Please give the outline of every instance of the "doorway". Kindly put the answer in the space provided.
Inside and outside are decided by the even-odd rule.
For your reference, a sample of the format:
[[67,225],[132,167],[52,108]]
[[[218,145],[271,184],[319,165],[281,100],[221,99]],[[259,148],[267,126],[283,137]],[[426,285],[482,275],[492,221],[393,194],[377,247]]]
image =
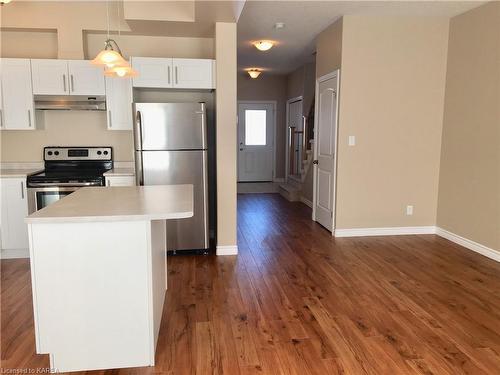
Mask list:
[[238,107],[238,182],[273,182],[275,167],[275,102],[239,102]]
[[336,179],[336,162],[338,119],[339,69],[333,72],[317,79],[316,86],[316,113],[314,158],[313,215],[313,220],[316,221],[333,233],[335,226],[335,201]]
[[287,162],[286,171],[287,181],[289,176],[299,176],[302,166],[302,147],[304,134],[303,130],[303,99],[301,95],[300,97],[289,99],[287,102],[287,134],[286,157]]

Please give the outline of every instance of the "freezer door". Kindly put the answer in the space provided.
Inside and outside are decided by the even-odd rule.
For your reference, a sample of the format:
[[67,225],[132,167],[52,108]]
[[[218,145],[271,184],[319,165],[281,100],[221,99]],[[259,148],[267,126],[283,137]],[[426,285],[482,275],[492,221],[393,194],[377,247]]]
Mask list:
[[167,250],[189,250],[208,249],[208,220],[207,159],[207,151],[142,151],[142,173],[144,185],[192,184],[194,196],[194,215],[191,219],[167,220]]
[[151,151],[156,150],[177,150],[206,149],[206,124],[205,103],[134,103],[135,124],[134,135],[135,147],[136,151],[145,150]]

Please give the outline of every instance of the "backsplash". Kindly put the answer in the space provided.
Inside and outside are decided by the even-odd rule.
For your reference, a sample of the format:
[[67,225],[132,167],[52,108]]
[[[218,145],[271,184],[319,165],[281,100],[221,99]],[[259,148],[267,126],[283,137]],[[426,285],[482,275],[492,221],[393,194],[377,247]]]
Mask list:
[[48,146],[112,146],[115,161],[129,162],[133,161],[133,131],[108,131],[106,125],[106,112],[88,111],[45,111],[45,129],[35,130],[18,131],[12,130],[0,132],[1,142],[1,163],[16,163],[39,162],[43,161],[43,147]]

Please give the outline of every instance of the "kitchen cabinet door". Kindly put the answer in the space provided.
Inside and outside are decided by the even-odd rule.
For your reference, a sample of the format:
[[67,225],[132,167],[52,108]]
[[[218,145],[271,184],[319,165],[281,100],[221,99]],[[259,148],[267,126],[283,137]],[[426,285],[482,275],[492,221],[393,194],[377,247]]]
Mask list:
[[108,121],[107,126],[108,130],[133,130],[132,107],[133,98],[132,89],[132,80],[129,78],[107,77],[105,78],[106,85],[106,101]]
[[211,89],[215,88],[214,66],[215,62],[216,61],[209,59],[181,59],[173,58],[173,88],[196,89]]
[[33,94],[38,95],[66,95],[70,94],[69,78],[68,73],[68,66],[66,60],[48,59],[32,59],[31,61],[33,89]]
[[106,186],[112,186],[110,187],[119,186],[135,186],[135,176],[107,176],[105,177],[106,181]]
[[77,95],[92,96],[105,95],[105,80],[103,67],[92,65],[89,60],[67,60],[69,79],[69,90],[71,95]]
[[35,127],[34,106],[32,89],[30,59],[13,59],[5,58],[0,60],[1,68],[1,92],[2,110],[0,116],[1,124],[0,122],[1,129],[24,130],[33,130]]
[[131,60],[132,67],[138,72],[138,76],[133,78],[133,87],[156,88],[171,88],[173,79],[172,58],[160,58],[138,57],[132,57]]
[[1,192],[1,220],[0,224],[1,246],[1,250],[12,249],[28,249],[28,237],[27,224],[25,224],[24,219],[28,214],[27,191],[26,189],[25,178],[0,178]]

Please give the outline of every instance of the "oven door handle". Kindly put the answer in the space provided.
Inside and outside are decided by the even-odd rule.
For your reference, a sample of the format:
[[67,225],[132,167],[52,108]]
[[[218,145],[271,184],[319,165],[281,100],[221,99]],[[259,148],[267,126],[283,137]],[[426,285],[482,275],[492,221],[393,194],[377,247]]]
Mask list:
[[64,187],[68,186],[73,187],[96,186],[102,186],[100,182],[94,182],[74,183],[70,182],[66,183],[38,183],[30,182],[28,187]]

